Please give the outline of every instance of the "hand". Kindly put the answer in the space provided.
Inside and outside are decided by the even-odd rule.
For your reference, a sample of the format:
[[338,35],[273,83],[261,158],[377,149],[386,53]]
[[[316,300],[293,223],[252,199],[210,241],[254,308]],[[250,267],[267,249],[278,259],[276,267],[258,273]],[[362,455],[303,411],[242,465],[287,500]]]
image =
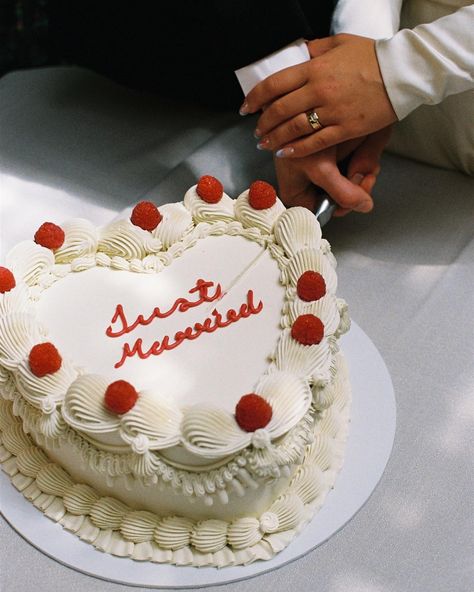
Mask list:
[[[309,42],[308,47],[312,59],[308,62],[287,68],[269,77],[254,87],[247,96],[241,112],[252,113],[266,107],[257,124],[256,135],[261,138],[259,148],[278,150],[277,155],[295,158],[300,158],[353,138],[364,136],[387,126],[398,120],[389,99],[381,76],[375,51],[375,40],[353,35],[342,34]],[[314,131],[308,122],[306,113],[315,109],[323,126],[319,131]]]
[[[386,128],[367,137],[349,141],[345,143],[299,159],[274,159],[279,189],[279,198],[288,206],[302,206],[314,211],[321,195],[320,187],[327,192],[339,206],[334,215],[340,216],[352,211],[368,213],[373,207],[373,202],[370,194],[375,184],[380,168],[379,160],[390,134],[390,128]],[[351,153],[347,178],[341,174],[336,163]]]

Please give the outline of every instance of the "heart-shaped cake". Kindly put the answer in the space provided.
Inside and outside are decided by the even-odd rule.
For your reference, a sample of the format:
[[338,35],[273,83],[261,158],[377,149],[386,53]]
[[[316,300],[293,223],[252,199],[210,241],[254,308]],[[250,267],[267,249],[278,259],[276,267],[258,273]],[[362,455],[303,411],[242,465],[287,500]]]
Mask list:
[[321,504],[341,465],[349,413],[350,392],[345,365],[336,341],[349,327],[346,302],[336,297],[335,260],[313,214],[304,208],[285,209],[271,186],[259,180],[233,201],[216,178],[205,176],[186,192],[183,202],[159,206],[141,201],[132,211],[101,229],[80,218],[60,225],[44,222],[32,240],[15,245],[0,270],[0,419],[4,462],[16,457],[14,477],[24,491],[48,515],[104,551],[140,559],[197,565],[226,565],[266,559],[285,546]]

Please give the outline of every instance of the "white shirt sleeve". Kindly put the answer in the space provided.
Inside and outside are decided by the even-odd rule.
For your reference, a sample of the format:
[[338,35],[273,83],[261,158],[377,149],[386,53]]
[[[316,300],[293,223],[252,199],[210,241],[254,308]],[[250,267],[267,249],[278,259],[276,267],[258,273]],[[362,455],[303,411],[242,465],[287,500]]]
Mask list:
[[[399,28],[401,0],[350,0],[339,0],[332,21],[332,33],[344,32],[371,37],[375,39],[392,36]],[[256,62],[235,71],[236,76],[245,95],[259,82],[271,75],[285,68],[307,61],[310,57],[304,40],[300,39]]]
[[[391,39],[384,39],[376,41],[376,51],[382,75],[390,100],[398,118],[402,119],[421,104],[438,104],[446,97],[474,88],[474,4],[460,9],[453,13],[427,24],[419,25],[412,29],[404,29],[395,34]],[[472,125],[472,121],[465,124]]]
[[291,44],[247,66],[241,68],[235,71],[237,77],[240,85],[245,95],[259,82],[271,75],[285,68],[302,63],[310,59],[309,53],[305,42],[302,38]]
[[400,23],[400,15],[402,0],[339,0],[335,9],[332,20],[332,25],[331,29],[333,34],[344,33],[348,33],[376,39],[391,37],[399,29]]

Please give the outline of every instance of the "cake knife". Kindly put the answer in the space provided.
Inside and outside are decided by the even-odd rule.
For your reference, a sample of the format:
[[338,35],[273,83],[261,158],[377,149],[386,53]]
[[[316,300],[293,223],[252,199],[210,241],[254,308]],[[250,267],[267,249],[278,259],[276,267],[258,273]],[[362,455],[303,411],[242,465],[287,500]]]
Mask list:
[[319,205],[315,211],[315,215],[321,227],[322,227],[329,222],[333,215],[337,207],[336,203],[326,194],[322,196],[322,199]]

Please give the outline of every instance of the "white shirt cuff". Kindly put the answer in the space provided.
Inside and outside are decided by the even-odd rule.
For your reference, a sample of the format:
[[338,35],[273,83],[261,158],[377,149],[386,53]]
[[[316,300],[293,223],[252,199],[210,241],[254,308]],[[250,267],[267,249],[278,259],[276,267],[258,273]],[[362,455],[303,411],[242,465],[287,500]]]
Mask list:
[[401,8],[402,0],[358,0],[339,0],[333,15],[331,29],[333,34],[342,33],[348,33],[376,39],[390,37],[399,29]]
[[310,58],[306,43],[303,39],[299,39],[291,44],[247,66],[241,68],[235,71],[236,75],[244,94],[247,95],[254,86],[269,76],[285,68],[299,64],[309,60]]

